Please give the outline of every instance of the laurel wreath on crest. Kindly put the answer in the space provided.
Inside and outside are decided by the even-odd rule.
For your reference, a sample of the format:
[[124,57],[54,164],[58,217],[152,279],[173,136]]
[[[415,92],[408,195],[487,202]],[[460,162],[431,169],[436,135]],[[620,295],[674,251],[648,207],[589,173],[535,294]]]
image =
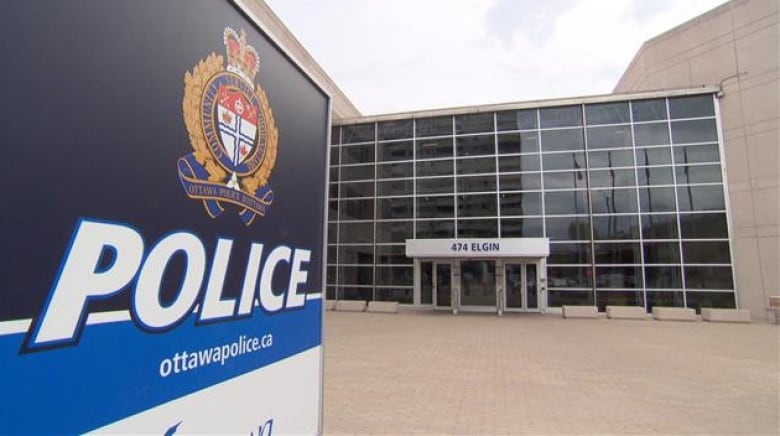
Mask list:
[[[198,163],[202,165],[208,173],[210,182],[218,183],[224,181],[228,174],[217,162],[206,142],[201,109],[204,89],[209,81],[215,74],[225,71],[223,64],[223,56],[212,53],[194,67],[192,73],[186,71],[184,80],[185,84],[184,97],[182,103],[183,114],[184,120],[194,152],[194,156]],[[240,179],[241,188],[247,192],[253,193],[260,187],[266,184],[275,164],[277,155],[278,133],[272,110],[265,92],[260,87],[253,84],[254,92],[261,105],[266,125],[266,140],[265,153],[261,165],[252,175]]]

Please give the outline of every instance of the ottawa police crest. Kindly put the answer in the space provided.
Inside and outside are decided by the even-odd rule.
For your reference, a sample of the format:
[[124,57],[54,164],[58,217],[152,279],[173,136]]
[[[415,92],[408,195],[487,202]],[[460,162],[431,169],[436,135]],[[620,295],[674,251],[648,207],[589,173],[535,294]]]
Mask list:
[[239,207],[239,217],[246,226],[251,225],[256,215],[264,216],[266,209],[273,201],[273,194],[267,182],[276,161],[278,132],[268,100],[262,88],[253,82],[259,68],[259,56],[254,48],[246,44],[246,36],[243,30],[240,36],[230,27],[224,30],[224,42],[227,53],[227,67],[223,67],[223,56],[212,53],[196,65],[192,71],[185,74],[184,80],[183,117],[194,152],[178,159],[179,178],[188,197],[202,201],[207,212],[214,219],[224,211],[222,203],[231,203]]

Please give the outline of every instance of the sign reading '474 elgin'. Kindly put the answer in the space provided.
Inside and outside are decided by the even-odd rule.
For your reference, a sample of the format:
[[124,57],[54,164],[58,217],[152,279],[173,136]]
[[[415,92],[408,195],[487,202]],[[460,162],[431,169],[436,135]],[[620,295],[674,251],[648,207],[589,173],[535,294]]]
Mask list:
[[180,159],[178,164],[180,179],[189,197],[202,200],[206,210],[211,217],[217,217],[224,211],[221,202],[233,203],[241,208],[239,216],[246,225],[250,225],[257,214],[264,216],[266,208],[273,202],[273,192],[267,184],[276,159],[278,136],[273,114],[264,90],[253,82],[259,68],[259,58],[255,49],[247,44],[245,34],[239,36],[231,27],[224,31],[224,42],[227,49],[227,69],[221,55],[211,54],[185,75],[185,93],[183,103],[184,118],[194,152]]
[[[101,0],[50,3],[44,8],[26,0],[5,0],[0,21],[0,58],[15,67],[3,72],[2,100],[15,103],[0,106],[0,187],[8,193],[0,219],[0,434],[73,434],[89,432],[120,434],[312,434],[321,431],[322,327],[329,96],[248,18],[252,13],[239,3],[224,1],[169,3],[106,2]],[[32,53],[49,53],[45,69]]]

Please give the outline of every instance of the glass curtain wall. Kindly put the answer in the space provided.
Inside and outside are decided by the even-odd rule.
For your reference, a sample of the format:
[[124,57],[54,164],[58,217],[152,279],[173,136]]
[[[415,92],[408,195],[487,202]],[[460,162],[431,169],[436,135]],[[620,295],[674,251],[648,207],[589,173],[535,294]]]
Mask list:
[[403,119],[337,126],[332,131],[328,236],[327,298],[413,302],[413,261],[403,255],[406,238],[548,237],[551,241],[547,267],[549,308],[567,304],[626,305],[699,307],[735,307],[735,296],[716,115],[713,94],[700,95]]

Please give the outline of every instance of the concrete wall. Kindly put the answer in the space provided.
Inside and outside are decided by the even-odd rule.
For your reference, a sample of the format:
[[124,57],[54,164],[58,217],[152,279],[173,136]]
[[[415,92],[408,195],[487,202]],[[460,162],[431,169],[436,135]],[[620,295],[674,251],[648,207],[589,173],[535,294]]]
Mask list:
[[733,0],[644,43],[616,86],[614,92],[633,92],[652,89],[720,85],[723,92],[720,102],[732,227],[735,276],[740,307],[751,310],[754,319],[768,319],[768,296],[780,294],[780,259],[777,254],[780,243],[779,201],[780,197],[780,163],[778,156],[780,138],[778,104],[780,97],[778,82],[780,74],[778,58],[780,33],[779,22],[780,0]]
[[258,21],[263,29],[270,33],[271,37],[284,49],[289,56],[309,74],[313,77],[315,81],[332,96],[332,117],[334,122],[346,118],[352,118],[360,116],[360,112],[343,92],[314,59],[280,19],[263,0],[240,0],[236,2],[251,11],[252,18]]

